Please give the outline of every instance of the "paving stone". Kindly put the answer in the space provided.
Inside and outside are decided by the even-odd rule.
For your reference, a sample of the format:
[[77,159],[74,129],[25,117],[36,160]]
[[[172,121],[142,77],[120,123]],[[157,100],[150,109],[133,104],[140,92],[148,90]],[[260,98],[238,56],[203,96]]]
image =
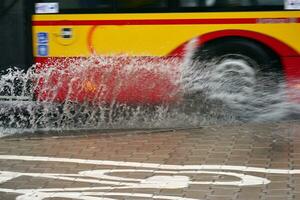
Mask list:
[[[14,138],[1,138],[0,143],[0,155],[32,156],[73,159],[83,159],[72,162],[16,160],[10,160],[0,159],[0,200],[15,199],[19,195],[13,192],[16,189],[53,189],[65,191],[71,190],[78,191],[101,192],[103,198],[113,197],[117,199],[141,199],[145,200],[150,199],[155,195],[211,200],[281,200],[300,199],[300,171],[287,171],[300,169],[300,127],[299,122],[283,122],[275,124],[245,124],[237,126],[225,125],[208,126],[200,129],[183,130],[170,132],[140,133],[130,133],[89,135],[85,133],[68,137],[35,136],[31,138],[22,137]],[[119,193],[138,194],[149,195],[144,197],[115,195]],[[9,178],[8,172],[20,172],[22,176]],[[271,183],[265,184],[262,179],[267,179]],[[249,181],[247,175],[254,177]],[[92,164],[95,160],[99,164]],[[55,198],[60,200],[65,198]]]

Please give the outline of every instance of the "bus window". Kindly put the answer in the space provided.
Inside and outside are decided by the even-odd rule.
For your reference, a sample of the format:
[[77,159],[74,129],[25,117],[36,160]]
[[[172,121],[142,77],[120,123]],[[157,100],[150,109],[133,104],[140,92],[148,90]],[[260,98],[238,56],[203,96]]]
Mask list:
[[196,7],[205,6],[206,1],[204,0],[180,0],[180,7]]
[[197,9],[203,10],[207,9],[213,11],[223,11],[230,10],[230,11],[234,10],[238,11],[239,10],[255,10],[259,8],[259,10],[265,9],[268,10],[268,7],[279,8],[283,7],[283,5],[284,1],[282,0],[179,0],[179,8],[185,8],[194,10]]
[[257,0],[257,4],[260,6],[282,6],[284,5],[284,1],[282,0]]
[[121,9],[119,10],[126,9],[133,9],[139,11],[140,11],[144,9],[149,9],[162,8],[166,8],[168,5],[168,0],[131,0],[116,0],[117,9]]
[[105,0],[80,0],[79,2],[80,6],[82,6],[84,8],[108,8],[113,6],[113,1]]
[[73,11],[77,12],[91,11],[96,10],[94,9],[101,10],[112,11],[113,9],[113,1],[105,0],[38,0],[37,3],[50,3],[55,2],[59,4],[59,8],[60,12],[71,12]]
[[234,6],[252,6],[253,1],[249,0],[227,0],[223,1],[216,1],[216,4],[214,5],[219,6],[231,7]]
[[217,0],[180,0],[180,7],[218,7],[225,6],[223,7],[236,6],[247,6],[251,5],[251,0],[221,0],[223,1]]

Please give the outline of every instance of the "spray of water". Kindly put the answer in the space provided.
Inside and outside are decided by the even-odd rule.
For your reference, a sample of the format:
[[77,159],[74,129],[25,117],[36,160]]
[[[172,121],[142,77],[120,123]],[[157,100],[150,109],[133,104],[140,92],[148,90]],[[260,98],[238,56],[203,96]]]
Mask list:
[[[20,133],[44,130],[104,129],[123,128],[129,129],[194,127],[218,123],[230,123],[256,121],[274,121],[299,116],[300,106],[289,99],[290,93],[282,80],[268,77],[255,77],[255,71],[242,60],[228,59],[221,63],[200,61],[193,59],[196,41],[192,41],[187,45],[186,56],[183,61],[178,59],[132,58],[125,56],[106,57],[98,56],[93,56],[83,59],[66,59],[62,61],[51,61],[46,65],[42,66],[38,64],[33,66],[25,72],[12,67],[1,74],[0,81],[0,95],[2,99],[0,110],[0,135],[5,135],[13,133]],[[273,80],[276,80],[277,90],[269,89],[266,85],[274,85]],[[293,90],[293,98],[300,98]]]
[[242,59],[236,59],[230,58],[224,59],[220,62],[216,60],[210,60],[209,62],[201,61],[194,58],[197,41],[192,41],[187,47],[187,56],[182,68],[182,77],[181,79],[186,101],[188,101],[187,105],[189,110],[198,111],[199,115],[206,116],[209,122],[224,122],[228,123],[237,122],[259,122],[274,121],[294,119],[299,119],[300,109],[299,98],[300,100],[300,90],[290,86],[299,85],[299,80],[290,81],[289,87],[281,74],[276,72],[264,74],[258,77],[258,72],[249,65]]

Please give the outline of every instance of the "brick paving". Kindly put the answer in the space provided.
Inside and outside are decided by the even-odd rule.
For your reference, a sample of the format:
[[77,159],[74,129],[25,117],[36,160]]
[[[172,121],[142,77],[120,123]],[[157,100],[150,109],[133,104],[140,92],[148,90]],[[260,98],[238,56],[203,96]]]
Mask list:
[[[91,196],[100,199],[172,199],[183,199],[232,200],[277,200],[300,199],[300,169],[300,140],[300,121],[294,122],[288,122],[264,124],[250,124],[234,126],[212,126],[195,129],[154,132],[133,132],[97,134],[98,133],[56,137],[46,136],[16,137],[4,138],[0,139],[0,155],[12,155],[20,157],[4,159],[0,157],[0,199],[44,199],[38,195],[49,192],[54,188],[62,190],[53,192],[46,199],[69,199],[58,194],[69,195],[68,188],[74,188],[72,199],[86,199]],[[229,174],[226,172],[235,173],[244,176],[248,175],[270,181],[251,185],[241,181],[241,177]],[[118,181],[119,186],[130,182],[137,185],[122,188],[100,181]],[[109,175],[113,175],[116,179],[99,177],[99,170],[111,170]],[[34,196],[28,197],[23,189],[31,189],[35,191]],[[51,158],[61,158],[70,159],[70,162],[58,161],[51,161]],[[3,172],[17,172],[23,174],[16,177]],[[87,176],[73,177],[75,173],[80,174],[86,172]],[[94,163],[97,161],[116,161],[118,162]],[[228,166],[238,166],[238,170],[225,167]],[[83,192],[99,192],[96,194],[88,194]],[[53,177],[44,177],[40,174],[46,174]],[[112,170],[127,169],[119,172]],[[49,158],[49,162],[40,160]],[[146,163],[154,163],[160,165],[151,165]],[[147,186],[138,187],[142,183]],[[107,185],[107,189],[99,188]],[[285,169],[280,172],[276,169]],[[65,180],[60,177],[70,178]],[[82,182],[80,178],[87,180]],[[89,188],[85,191],[81,188]],[[50,191],[42,191],[46,188]],[[80,194],[76,196],[74,191]],[[8,176],[13,178],[4,179]],[[185,181],[190,184],[184,185]],[[31,160],[36,157],[40,159]]]

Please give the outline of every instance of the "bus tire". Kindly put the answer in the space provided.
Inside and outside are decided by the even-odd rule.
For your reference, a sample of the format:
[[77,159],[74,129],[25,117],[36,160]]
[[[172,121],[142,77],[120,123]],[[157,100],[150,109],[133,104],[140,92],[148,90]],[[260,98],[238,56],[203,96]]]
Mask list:
[[[241,38],[231,38],[229,39],[209,42],[200,47],[193,57],[194,62],[201,68],[208,68],[211,73],[209,78],[201,83],[208,86],[201,91],[194,91],[191,93],[187,92],[184,98],[190,102],[194,101],[193,106],[198,106],[201,104],[205,104],[206,109],[204,113],[211,109],[219,111],[226,109],[233,111],[236,108],[240,111],[251,104],[252,110],[265,105],[257,105],[259,104],[268,103],[263,101],[258,101],[259,95],[264,95],[273,94],[277,92],[283,77],[280,61],[274,52],[257,42]],[[203,105],[201,105],[202,109],[201,112],[203,112]]]
[[[226,56],[231,54],[238,55],[242,57],[248,58],[250,59],[245,61],[257,68],[256,70],[262,71],[264,73],[276,72],[277,73],[282,73],[282,71],[279,56],[269,48],[258,42],[248,39],[236,37],[231,38],[221,39],[203,44],[195,54],[198,58],[208,60],[215,59],[219,59]],[[253,61],[255,63],[249,63]],[[256,66],[252,64],[256,63]]]

